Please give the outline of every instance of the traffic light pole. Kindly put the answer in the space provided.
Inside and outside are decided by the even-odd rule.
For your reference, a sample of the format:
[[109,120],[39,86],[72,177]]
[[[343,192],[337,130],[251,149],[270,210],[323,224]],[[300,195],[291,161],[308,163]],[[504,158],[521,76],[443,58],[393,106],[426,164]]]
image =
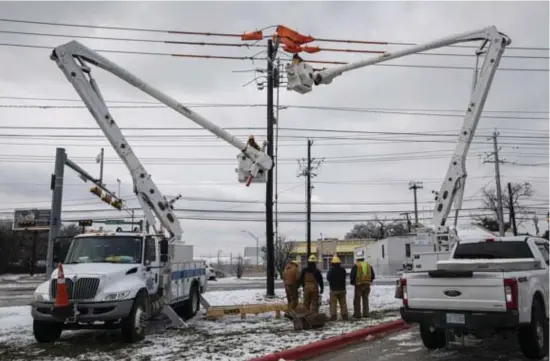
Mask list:
[[[54,172],[51,179],[52,200],[51,211],[50,229],[48,241],[47,254],[46,277],[48,280],[53,270],[53,251],[55,240],[59,237],[61,226],[62,198],[63,188],[63,182],[65,165],[77,172],[82,180],[92,182],[96,187],[92,188],[92,193],[101,196],[102,192],[99,195],[95,188],[102,190],[109,196],[109,204],[118,209],[122,209],[122,204],[119,198],[112,192],[102,185],[102,179],[96,179],[78,165],[69,159],[64,148],[57,148]],[[105,202],[107,198],[102,197]]]

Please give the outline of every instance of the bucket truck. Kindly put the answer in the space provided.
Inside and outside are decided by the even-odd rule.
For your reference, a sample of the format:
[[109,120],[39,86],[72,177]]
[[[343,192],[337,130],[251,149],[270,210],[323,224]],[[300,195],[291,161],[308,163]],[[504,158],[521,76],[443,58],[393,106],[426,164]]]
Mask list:
[[193,261],[193,248],[182,240],[183,230],[174,212],[173,200],[168,201],[162,194],[133,151],[109,111],[96,82],[92,77],[89,65],[94,65],[109,72],[151,96],[238,149],[238,181],[248,186],[252,181],[262,184],[273,165],[271,157],[255,144],[245,143],[175,100],[159,91],[126,70],[76,41],[71,41],[54,49],[50,57],[58,66],[81,98],[112,146],[131,174],[134,190],[148,223],[154,229],[153,233],[96,232],[79,235],[73,239],[64,263],[64,277],[68,287],[71,312],[56,312],[55,301],[59,270],[53,272],[50,279],[37,287],[31,309],[34,337],[39,342],[53,342],[58,339],[63,329],[100,328],[120,328],[126,341],[135,342],[144,338],[144,325],[147,320],[162,313],[170,320],[172,326],[179,327],[185,326],[185,322],[179,317],[190,318],[196,314],[201,304],[209,306],[201,295],[207,288],[204,262]]
[[466,169],[466,159],[496,71],[506,47],[511,44],[511,38],[499,32],[495,26],[490,26],[482,29],[447,37],[428,43],[393,52],[387,52],[377,57],[318,71],[305,62],[295,62],[287,66],[288,88],[302,94],[310,93],[313,89],[313,85],[330,84],[337,77],[346,72],[410,55],[443,47],[467,42],[478,41],[483,42],[476,51],[476,56],[484,55],[484,60],[480,70],[474,76],[474,85],[466,111],[453,156],[440,189],[435,198],[436,204],[433,214],[432,225],[433,229],[426,228],[418,230],[418,236],[415,242],[419,247],[426,245],[433,246],[434,252],[423,254],[430,262],[417,262],[422,258],[420,254],[416,254],[404,265],[406,270],[423,270],[435,268],[437,260],[448,256],[451,248],[458,238],[456,227],[452,229],[445,223],[454,203],[456,216],[461,208],[467,174]]

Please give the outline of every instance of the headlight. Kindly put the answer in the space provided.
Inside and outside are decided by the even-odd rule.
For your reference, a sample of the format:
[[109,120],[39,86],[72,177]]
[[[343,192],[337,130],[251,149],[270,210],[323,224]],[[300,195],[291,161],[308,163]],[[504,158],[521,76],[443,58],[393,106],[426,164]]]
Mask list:
[[34,293],[33,296],[34,301],[39,302],[45,301],[49,301],[49,296],[48,294],[40,293]]
[[124,292],[110,293],[106,294],[104,298],[104,301],[113,301],[123,299],[129,295],[130,291],[122,291]]

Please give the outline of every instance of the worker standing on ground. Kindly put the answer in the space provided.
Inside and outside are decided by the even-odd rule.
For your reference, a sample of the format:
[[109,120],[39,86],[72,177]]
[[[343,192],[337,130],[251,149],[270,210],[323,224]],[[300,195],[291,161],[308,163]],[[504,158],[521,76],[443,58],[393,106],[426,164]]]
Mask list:
[[[371,265],[364,260],[364,251],[360,251],[356,253],[356,263],[352,268],[350,274],[350,284],[355,286],[353,307],[354,311],[353,317],[355,318],[368,317],[369,315],[369,296],[371,288],[371,283],[375,278],[375,274]],[[362,310],[361,307],[361,302],[362,304]]]
[[327,281],[329,282],[330,292],[330,320],[335,321],[337,318],[337,306],[340,305],[340,313],[343,320],[348,320],[348,313],[346,297],[346,282],[347,272],[341,265],[341,259],[336,255],[334,255],[331,262],[332,266],[327,273]]
[[308,311],[319,312],[319,295],[323,295],[323,281],[322,276],[316,265],[317,259],[315,255],[311,255],[308,259],[308,265],[301,271],[300,278],[300,284],[303,288],[304,306]]
[[300,277],[300,271],[299,266],[300,262],[297,260],[293,260],[288,262],[283,272],[283,280],[287,299],[287,303],[288,311],[292,311],[295,310],[298,304],[298,292]]

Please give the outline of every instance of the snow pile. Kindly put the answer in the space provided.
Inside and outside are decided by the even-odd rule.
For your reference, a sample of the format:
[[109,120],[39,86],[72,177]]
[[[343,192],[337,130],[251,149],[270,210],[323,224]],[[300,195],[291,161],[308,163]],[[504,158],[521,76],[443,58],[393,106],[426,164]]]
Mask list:
[[[275,319],[273,313],[257,315],[248,315],[244,321],[239,316],[222,318],[216,321],[209,321],[204,318],[204,312],[188,322],[190,327],[182,330],[150,331],[145,341],[132,345],[122,343],[119,331],[64,331],[61,340],[53,346],[44,347],[36,344],[32,335],[32,323],[29,306],[0,308],[0,352],[4,359],[43,361],[64,361],[74,359],[97,361],[132,359],[155,361],[204,361],[208,360],[245,361],[255,357],[314,342],[323,339],[400,318],[396,310],[399,306],[399,300],[394,299],[394,286],[374,286],[370,298],[372,317],[368,319],[332,322],[320,330],[294,331],[292,323],[284,318]],[[265,290],[214,291],[206,293],[205,297],[212,306],[274,302],[284,302],[284,290],[276,289],[276,299],[265,299]],[[349,313],[352,314],[353,289],[349,287],[347,296]],[[321,311],[328,313],[328,290],[323,296]]]

